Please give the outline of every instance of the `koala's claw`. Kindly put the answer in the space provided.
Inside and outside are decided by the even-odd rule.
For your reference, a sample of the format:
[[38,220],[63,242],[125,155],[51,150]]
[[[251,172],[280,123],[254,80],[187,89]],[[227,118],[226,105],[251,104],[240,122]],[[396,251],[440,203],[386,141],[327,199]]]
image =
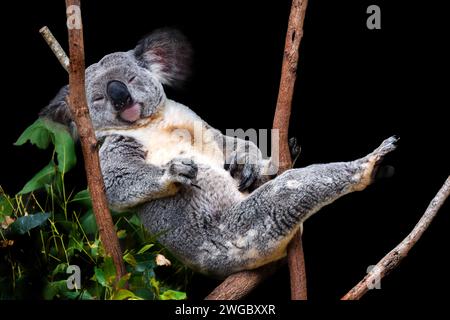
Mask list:
[[298,143],[298,141],[296,137],[291,137],[288,141],[290,151],[292,160],[292,166],[294,166],[299,157],[299,156],[301,152],[301,147]]
[[228,171],[233,178],[240,178],[240,183],[238,187],[239,191],[243,191],[247,189],[257,180],[259,172],[258,166],[252,162],[252,158],[246,153],[240,155],[237,153],[232,156],[230,163],[225,163],[224,168]]
[[174,180],[182,184],[191,185],[195,185],[195,179],[197,176],[198,170],[198,166],[192,159],[182,159],[176,159],[172,160],[169,164],[168,171]]
[[254,165],[246,164],[243,169],[241,173],[241,177],[239,186],[238,187],[239,191],[243,191],[249,188],[256,180],[258,176],[257,171]]

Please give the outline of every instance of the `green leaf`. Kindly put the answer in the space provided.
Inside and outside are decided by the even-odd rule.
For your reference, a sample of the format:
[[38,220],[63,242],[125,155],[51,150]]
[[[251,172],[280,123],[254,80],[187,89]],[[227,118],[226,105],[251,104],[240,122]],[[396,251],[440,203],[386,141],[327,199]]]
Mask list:
[[96,239],[93,244],[90,245],[90,248],[91,254],[94,258],[98,256],[99,255],[100,247],[100,240],[98,239]]
[[106,257],[104,261],[103,268],[105,279],[110,286],[114,283],[116,276],[116,269],[112,258],[108,256],[109,257]]
[[162,294],[160,295],[160,299],[163,300],[186,300],[187,298],[187,297],[186,293],[178,291],[172,290],[167,290]]
[[142,254],[147,251],[155,245],[153,244],[147,244],[138,251],[138,254]]
[[70,291],[66,290],[61,292],[61,294],[66,298],[72,300],[94,300],[94,298],[87,290],[79,291]]
[[55,297],[59,298],[63,297],[71,300],[75,300],[79,299],[84,300],[94,300],[93,296],[86,290],[80,291],[72,290],[68,289],[66,280],[61,280],[59,281],[49,282],[44,289],[43,294],[44,299],[49,300],[54,299]]
[[82,252],[83,252],[84,246],[84,245],[81,239],[79,240],[77,240],[75,236],[71,235],[69,235],[69,240],[68,244],[66,248],[66,252],[69,257],[73,256],[75,253],[75,251]]
[[118,232],[117,230],[117,235],[118,239],[125,239],[127,235],[127,231],[125,230],[119,230]]
[[23,188],[18,194],[26,194],[41,188],[51,183],[53,180],[56,174],[56,169],[55,165],[52,160],[48,165],[41,170],[29,181],[26,184]]
[[121,278],[118,282],[116,286],[119,290],[120,289],[124,288],[131,276],[131,273],[128,273],[121,277]]
[[128,290],[122,289],[121,289],[114,293],[113,297],[112,295],[112,300],[143,300],[142,298],[137,296],[132,292]]
[[45,287],[43,291],[43,298],[46,300],[50,300],[52,299],[63,291],[68,289],[67,288],[67,284],[66,280],[61,280],[59,281],[49,282]]
[[54,135],[55,141],[54,139],[55,148],[56,154],[57,152],[58,165],[60,172],[64,173],[68,171],[75,166],[76,162],[76,156],[75,151],[74,142],[72,138],[66,129],[56,126],[52,127]]
[[71,202],[75,202],[89,209],[93,208],[92,207],[92,202],[89,191],[86,189],[79,192],[75,195],[71,201]]
[[155,299],[155,295],[153,291],[149,289],[145,288],[138,288],[134,290],[135,294],[143,299],[148,300],[153,300]]
[[131,266],[135,267],[137,264],[135,257],[129,252],[127,253],[123,256],[124,261],[131,265]]
[[139,227],[141,226],[141,222],[139,218],[135,213],[129,220],[130,224],[134,225],[135,227]]
[[2,221],[1,218],[3,216],[10,216],[14,209],[11,203],[12,200],[6,195],[5,194],[1,194],[0,197],[0,222]]
[[70,170],[76,163],[76,158],[74,142],[67,129],[64,125],[52,121],[47,119],[40,118],[24,131],[15,144],[16,146],[20,146],[29,141],[40,149],[44,149],[48,148],[50,141],[54,144],[58,162],[58,167],[60,172],[64,173]]
[[37,227],[43,224],[47,221],[50,216],[50,213],[38,213],[36,214],[32,214],[25,216],[20,217],[14,222],[10,225],[10,227],[11,233],[16,234],[24,234],[31,230],[32,229]]
[[68,265],[67,263],[61,263],[59,264],[58,264],[52,272],[52,276],[56,276],[54,275],[61,273],[66,273],[66,272]]
[[51,141],[51,134],[44,123],[41,118],[40,118],[25,130],[15,143],[16,146],[20,146],[24,144],[29,141],[36,146],[41,149],[46,149]]
[[161,282],[157,281],[154,277],[151,277],[150,280],[150,284],[156,293],[159,295],[160,283]]
[[140,272],[153,271],[153,270],[156,266],[154,254],[150,256],[135,256],[137,263],[135,267],[136,272]]
[[104,287],[108,287],[108,284],[105,277],[103,270],[99,268],[95,267],[94,270],[95,275],[95,279],[100,285]]
[[86,234],[90,235],[94,235],[96,234],[98,230],[94,214],[93,213],[92,209],[89,209],[80,219],[80,223],[82,228]]

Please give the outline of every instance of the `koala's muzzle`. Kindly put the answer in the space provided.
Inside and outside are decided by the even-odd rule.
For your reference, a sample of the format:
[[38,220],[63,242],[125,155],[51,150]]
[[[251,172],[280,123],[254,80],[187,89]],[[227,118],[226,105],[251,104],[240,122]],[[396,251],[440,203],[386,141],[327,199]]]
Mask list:
[[126,85],[122,81],[112,80],[107,85],[107,94],[116,110],[119,111],[132,104],[132,98],[130,93]]

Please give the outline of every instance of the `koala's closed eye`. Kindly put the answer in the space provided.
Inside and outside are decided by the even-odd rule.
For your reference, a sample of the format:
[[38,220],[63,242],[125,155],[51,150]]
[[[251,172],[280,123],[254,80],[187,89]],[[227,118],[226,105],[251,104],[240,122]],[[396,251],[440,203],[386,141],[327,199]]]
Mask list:
[[130,83],[134,82],[135,79],[136,81],[136,76],[131,76],[128,81],[128,83]]
[[99,96],[95,96],[93,99],[94,102],[99,102],[104,100],[104,96],[102,95],[97,95]]

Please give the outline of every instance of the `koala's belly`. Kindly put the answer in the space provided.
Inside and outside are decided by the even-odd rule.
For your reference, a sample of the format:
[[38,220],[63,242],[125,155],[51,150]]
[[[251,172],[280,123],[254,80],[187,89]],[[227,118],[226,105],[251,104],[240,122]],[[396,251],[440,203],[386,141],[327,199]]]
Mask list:
[[[146,228],[153,233],[160,233],[165,230],[172,230],[174,226],[178,226],[183,234],[187,230],[199,236],[212,226],[218,227],[221,222],[223,215],[227,209],[246,198],[248,194],[242,193],[238,190],[237,182],[230,176],[229,172],[210,167],[204,164],[198,164],[199,169],[196,183],[197,187],[191,186],[186,186],[181,189],[173,196],[153,200],[144,205],[141,209],[141,217]],[[172,234],[170,232],[167,239],[163,234],[161,238],[172,242]],[[177,246],[178,240],[167,244],[165,245],[173,246]],[[202,225],[207,222],[208,226]],[[201,237],[196,240],[201,241]]]

